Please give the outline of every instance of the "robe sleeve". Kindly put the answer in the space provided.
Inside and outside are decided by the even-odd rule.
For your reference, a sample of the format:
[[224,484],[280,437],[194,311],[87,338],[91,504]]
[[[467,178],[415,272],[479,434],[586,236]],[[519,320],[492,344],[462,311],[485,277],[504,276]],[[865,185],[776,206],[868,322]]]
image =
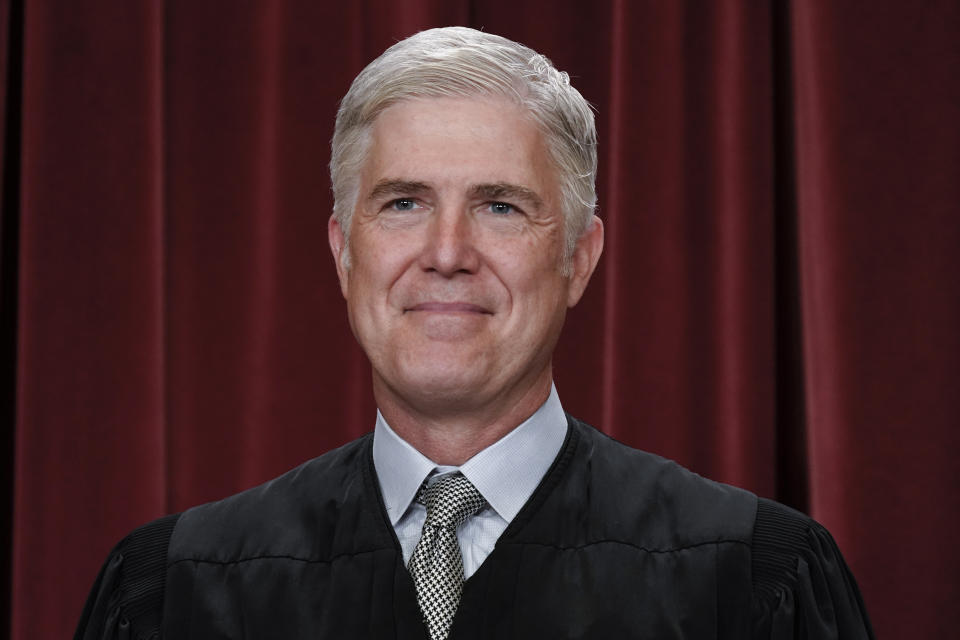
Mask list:
[[857,585],[829,532],[823,527],[803,514],[771,501],[760,498],[753,540],[754,638],[768,640],[850,640],[873,639],[874,635]]
[[74,640],[122,640],[160,637],[166,572],[166,560],[169,541],[180,514],[174,514],[140,527],[116,545],[107,558],[90,592],[74,636]]

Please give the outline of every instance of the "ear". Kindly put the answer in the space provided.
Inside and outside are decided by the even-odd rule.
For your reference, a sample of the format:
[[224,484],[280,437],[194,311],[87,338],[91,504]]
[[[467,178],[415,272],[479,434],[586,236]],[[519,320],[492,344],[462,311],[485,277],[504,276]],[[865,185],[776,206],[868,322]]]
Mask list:
[[604,239],[604,231],[602,221],[594,215],[589,223],[587,228],[581,235],[577,242],[571,261],[572,270],[568,290],[568,307],[574,307],[580,299],[595,269],[603,249]]
[[328,238],[343,296],[346,298],[348,294],[348,270],[345,264],[345,254],[346,246],[344,234],[341,225],[335,216],[331,215],[328,222]]

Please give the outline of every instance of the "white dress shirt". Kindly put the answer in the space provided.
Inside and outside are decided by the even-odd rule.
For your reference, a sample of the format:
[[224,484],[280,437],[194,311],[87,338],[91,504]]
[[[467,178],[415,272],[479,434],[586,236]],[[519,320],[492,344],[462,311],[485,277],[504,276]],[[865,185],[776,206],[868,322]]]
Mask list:
[[419,452],[394,432],[378,410],[373,443],[374,464],[388,516],[402,548],[404,564],[408,562],[419,539],[426,516],[426,508],[414,500],[424,480],[459,471],[476,487],[487,502],[487,506],[466,520],[457,533],[463,559],[464,579],[469,578],[492,551],[497,540],[533,493],[559,452],[566,437],[567,420],[553,384],[548,399],[533,415],[499,440],[481,451],[460,466],[438,465]]

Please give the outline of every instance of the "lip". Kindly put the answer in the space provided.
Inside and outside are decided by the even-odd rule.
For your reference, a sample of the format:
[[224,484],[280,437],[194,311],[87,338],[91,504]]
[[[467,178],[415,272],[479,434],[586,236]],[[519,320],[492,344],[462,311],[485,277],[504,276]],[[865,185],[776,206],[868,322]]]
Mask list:
[[406,312],[421,312],[444,313],[456,314],[457,313],[492,314],[491,311],[478,305],[466,302],[444,302],[430,301],[417,304],[404,310]]

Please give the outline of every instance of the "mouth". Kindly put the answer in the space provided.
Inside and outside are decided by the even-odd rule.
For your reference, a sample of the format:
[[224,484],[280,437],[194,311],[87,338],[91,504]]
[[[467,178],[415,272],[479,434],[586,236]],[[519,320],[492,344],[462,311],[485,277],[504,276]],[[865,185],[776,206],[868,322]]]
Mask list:
[[492,311],[475,304],[464,302],[423,302],[404,309],[404,313],[411,312],[425,312],[455,314],[473,314],[492,315]]

